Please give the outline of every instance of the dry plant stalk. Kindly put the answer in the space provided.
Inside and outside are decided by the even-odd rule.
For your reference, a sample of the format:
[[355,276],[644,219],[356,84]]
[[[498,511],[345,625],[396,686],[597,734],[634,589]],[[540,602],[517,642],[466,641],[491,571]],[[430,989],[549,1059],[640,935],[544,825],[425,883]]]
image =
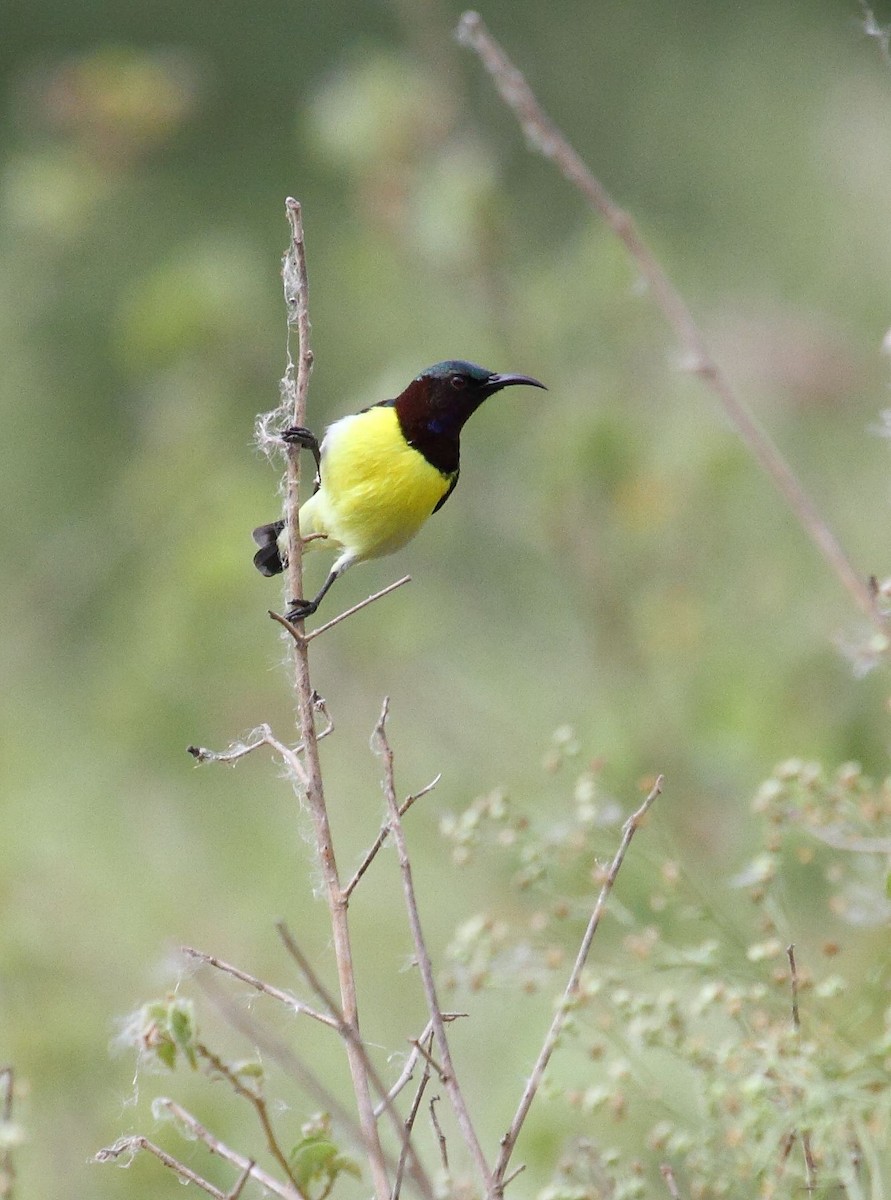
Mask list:
[[458,41],[474,50],[524,132],[529,147],[554,164],[568,182],[578,190],[621,240],[679,342],[684,367],[704,380],[717,397],[733,429],[773,483],[823,559],[866,618],[881,635],[888,634],[888,622],[880,610],[867,576],[859,573],[785,458],[736,394],[711,352],[687,305],[647,245],[630,214],[619,207],[554,122],[547,116],[525,79],[497,41],[492,37],[478,13],[470,11],[463,13],[455,34]]
[[[501,1200],[506,1185],[524,1169],[507,1170],[513,1150],[557,1044],[608,898],[633,835],[661,790],[661,778],[623,828],[623,837],[602,886],[560,1004],[493,1166],[484,1150],[454,1066],[446,1030],[447,1023],[467,1014],[444,1012],[440,1007],[431,957],[426,946],[402,820],[414,803],[435,788],[440,776],[399,804],[396,794],[393,755],[386,736],[388,703],[386,699],[371,742],[382,758],[388,817],[348,882],[341,884],[327,811],[318,743],[333,730],[332,717],[311,684],[308,654],[311,640],[409,580],[404,577],[309,633],[278,613],[269,613],[291,635],[299,742],[290,747],[262,724],[246,740],[218,753],[196,745],[188,748],[196,761],[232,764],[266,746],[285,762],[295,788],[309,809],[329,913],[340,997],[331,994],[283,922],[277,926],[282,942],[322,1007],[318,1008],[210,954],[185,946],[184,954],[248,986],[340,1036],[349,1062],[358,1122],[294,1052],[206,981],[201,985],[230,1023],[320,1102],[366,1154],[376,1200],[398,1200],[406,1175],[424,1200],[434,1200],[434,1188],[411,1142],[424,1094],[434,1073],[443,1087],[487,1200]],[[430,1019],[419,1037],[411,1040],[412,1050],[398,1079],[388,1088],[371,1061],[362,1040],[348,916],[349,901],[389,836],[396,845],[407,916]],[[232,1191],[222,1191],[142,1135],[125,1137],[96,1155],[96,1161],[109,1161],[141,1151],[151,1153],[180,1177],[220,1200],[236,1200],[250,1178],[281,1200],[307,1200],[274,1131],[266,1101],[205,1044],[193,1040],[193,1053],[253,1107],[269,1151],[284,1176],[278,1180],[218,1139],[191,1114],[167,1097],[155,1102],[190,1136],[240,1171]],[[300,205],[290,197],[285,203],[292,236],[282,269],[290,338],[279,409],[259,419],[258,436],[265,447],[282,446],[274,431],[278,423],[303,426],[312,360],[305,253]],[[302,542],[299,527],[300,450],[288,445],[285,512],[289,546],[287,585],[292,596],[302,596]],[[423,1060],[423,1074],[405,1119],[399,1115],[394,1103]],[[436,1096],[427,1106],[444,1170],[449,1171],[448,1146],[435,1110]],[[377,1123],[386,1113],[400,1144],[398,1158],[383,1147]],[[296,367],[289,348],[291,331],[296,331],[299,346]],[[325,728],[315,728],[319,712],[327,719]]]
[[[341,1011],[339,1015],[350,1035],[344,1039],[356,1100],[359,1120],[377,1200],[389,1200],[389,1182],[371,1097],[366,1055],[362,1052],[355,978],[348,918],[348,903],[341,886],[327,812],[315,724],[315,693],[310,680],[308,644],[303,636],[293,637],[294,682],[298,720],[302,742],[303,790],[314,828],[316,850],[329,910],[340,991]],[[305,249],[301,207],[295,199],[287,198],[286,209],[291,229],[291,241],[282,270],[289,331],[296,330],[299,345],[296,376],[289,343],[286,373],[282,382],[283,407],[289,406],[292,425],[305,426],[308,388],[313,362],[311,346]],[[303,596],[302,546],[299,525],[300,448],[288,447],[286,515],[288,538],[288,562],[287,585],[293,598]],[[297,634],[303,635],[303,621],[295,623]]]

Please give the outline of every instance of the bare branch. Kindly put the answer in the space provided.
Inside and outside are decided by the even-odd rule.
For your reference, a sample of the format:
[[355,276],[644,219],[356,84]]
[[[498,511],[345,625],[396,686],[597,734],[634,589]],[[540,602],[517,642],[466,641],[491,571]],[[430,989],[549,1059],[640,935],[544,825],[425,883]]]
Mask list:
[[234,977],[263,993],[280,1002],[299,1015],[306,1015],[322,1023],[335,1030],[339,1030],[340,1026],[337,1020],[310,1007],[289,993],[269,984],[214,956],[184,945],[181,949],[182,953]]
[[[412,1131],[423,1096],[430,1079],[430,1070],[429,1065],[425,1065],[424,1072],[404,1123],[405,1139],[397,1167],[392,1196],[392,1200],[398,1200],[400,1192]],[[424,1035],[432,1042],[432,1028],[429,1023]]]
[[381,713],[373,735],[372,744],[378,751],[384,763],[384,789],[390,814],[390,824],[398,854],[408,920],[435,1037],[442,1063],[442,1082],[448,1094],[463,1138],[475,1162],[488,1196],[496,1195],[496,1184],[474,1127],[456,1075],[445,1030],[445,1024],[439,1004],[432,965],[425,941],[415,894],[409,857],[396,796],[393,755],[387,739],[386,726],[389,703],[388,697],[383,704]]
[[411,575],[406,575],[371,595],[327,622],[308,633],[303,635],[307,643],[329,630],[344,620],[411,581]]
[[680,343],[685,368],[702,378],[718,398],[728,420],[754,458],[771,480],[832,572],[873,626],[884,635],[888,629],[865,577],[856,570],[786,460],[736,394],[711,353],[686,304],[643,239],[632,217],[620,208],[543,109],[525,79],[487,29],[478,13],[465,11],[456,30],[456,39],[476,52],[500,94],[520,124],[530,148],[552,162],[572,186],[576,187],[623,243]]
[[[365,856],[351,879],[344,889],[344,897],[349,899],[353,891],[362,877],[368,869],[390,833],[390,822],[385,822],[382,826],[377,837]],[[401,818],[416,801],[426,795],[434,789],[443,776],[439,772],[432,781],[416,793],[408,797],[399,808],[399,814]]]
[[[379,1117],[388,1102],[392,1102],[411,1080],[420,1054],[418,1043],[423,1043],[428,1041],[432,1032],[432,1022],[428,1021],[421,1035],[415,1039],[409,1039],[413,1048],[406,1060],[403,1070],[384,1098],[375,1108],[375,1115]],[[445,1012],[441,1015],[446,1023],[469,1015],[465,1013],[453,1013]]]
[[449,1166],[447,1148],[447,1142],[438,1119],[435,1108],[436,1103],[441,1099],[438,1095],[430,1099],[429,1106],[430,1119],[436,1135],[439,1147],[441,1161],[444,1172],[449,1173]]
[[[181,1162],[142,1135],[123,1137],[110,1146],[99,1150],[94,1156],[93,1161],[100,1164],[114,1161],[123,1155],[133,1156],[140,1151],[145,1151],[155,1156],[164,1165],[175,1172],[182,1182],[194,1184],[217,1200],[227,1200],[227,1195]],[[253,1166],[251,1162],[241,1178],[249,1177]]]
[[247,742],[234,745],[226,752],[217,752],[193,745],[187,746],[187,752],[193,756],[198,764],[213,762],[233,764],[263,746],[268,746],[282,757],[304,786],[306,778],[303,766],[298,756],[304,747],[303,742],[293,749],[276,739],[268,725],[264,724],[254,731]]
[[265,1188],[286,1200],[301,1200],[301,1194],[290,1184],[281,1182],[257,1166],[249,1159],[233,1150],[214,1135],[193,1116],[173,1100],[162,1098],[155,1102],[158,1108],[165,1108],[177,1123],[183,1127],[189,1135],[205,1144],[210,1152],[233,1164],[242,1172],[250,1169],[250,1175]]
[[[304,794],[314,828],[316,854],[322,876],[329,913],[340,988],[340,1017],[349,1034],[344,1040],[362,1135],[377,1200],[390,1200],[390,1185],[371,1098],[367,1056],[361,1041],[356,987],[346,901],[342,892],[326,806],[314,717],[316,694],[311,683],[307,643],[303,620],[293,623],[294,691],[303,746],[302,757]],[[308,304],[308,284],[301,207],[297,201],[288,197],[285,208],[292,232],[282,271],[289,335],[286,371],[281,384],[283,403],[293,426],[305,426],[307,394],[313,362]],[[299,526],[300,451],[298,446],[287,446],[287,462],[285,514],[288,537],[287,593],[294,598],[303,596],[302,543]],[[296,331],[299,347],[296,377],[290,346],[291,331]]]
[[285,1042],[245,1011],[242,1005],[237,1004],[207,977],[197,979],[198,985],[231,1026],[262,1052],[311,1096],[318,1105],[326,1111],[342,1126],[356,1146],[366,1149],[363,1134],[355,1118],[304,1061]]
[[579,990],[580,979],[609,897],[631,841],[662,789],[663,776],[659,775],[652,789],[642,804],[625,823],[621,841],[610,866],[593,909],[574,964],[558,1008],[527,1083],[510,1127],[501,1140],[501,1148],[495,1169],[496,1183],[503,1185],[505,1173],[521,1129],[541,1083]]
[[253,1161],[234,1151],[212,1134],[187,1111],[170,1099],[160,1098],[156,1103],[158,1107],[166,1109],[191,1137],[204,1143],[212,1153],[237,1166],[241,1173],[233,1189],[225,1193],[142,1135],[121,1138],[111,1146],[97,1152],[92,1161],[99,1163],[114,1161],[122,1155],[145,1151],[154,1155],[184,1182],[193,1183],[217,1200],[237,1200],[248,1178],[253,1178],[265,1189],[282,1200],[300,1200],[300,1193],[288,1184],[284,1184],[256,1165]]
[[[410,1127],[407,1131],[393,1103],[393,1099],[368,1056],[364,1043],[358,1041],[357,1052],[363,1055],[369,1080],[382,1099],[373,1110],[373,1118],[377,1120],[383,1111],[387,1111],[396,1133],[402,1142],[401,1162],[408,1160],[412,1176],[427,1200],[432,1200],[433,1192],[432,1185],[419,1159],[410,1143]],[[354,1030],[343,1020],[334,998],[316,973],[309,959],[303,952],[284,920],[276,923],[276,929],[283,944],[298,966],[312,989],[329,1010],[336,1023],[341,1036],[349,1044],[356,1036]]]
[[210,1067],[225,1079],[236,1094],[248,1101],[254,1109],[266,1140],[269,1151],[300,1197],[306,1200],[306,1195],[300,1188],[277,1138],[271,1122],[265,1100],[261,1094],[245,1084],[233,1070],[217,1055],[202,1043],[197,1043],[195,1047],[196,1053],[208,1063]]

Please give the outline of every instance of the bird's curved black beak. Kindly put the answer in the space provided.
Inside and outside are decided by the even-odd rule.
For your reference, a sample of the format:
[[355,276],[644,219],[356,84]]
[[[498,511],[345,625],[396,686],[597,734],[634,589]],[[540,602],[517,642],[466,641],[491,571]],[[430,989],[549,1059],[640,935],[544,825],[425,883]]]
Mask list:
[[516,385],[527,385],[547,390],[544,384],[530,376],[521,374],[503,373],[490,375],[485,385],[486,394],[490,395],[506,387]]

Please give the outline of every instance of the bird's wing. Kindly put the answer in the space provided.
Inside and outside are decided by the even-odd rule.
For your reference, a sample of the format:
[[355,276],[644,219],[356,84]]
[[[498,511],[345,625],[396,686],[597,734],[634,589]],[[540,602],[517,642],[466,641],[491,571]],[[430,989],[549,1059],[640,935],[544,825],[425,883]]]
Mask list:
[[438,502],[432,512],[436,513],[446,502],[451,495],[457,485],[460,472],[455,470],[448,489]]

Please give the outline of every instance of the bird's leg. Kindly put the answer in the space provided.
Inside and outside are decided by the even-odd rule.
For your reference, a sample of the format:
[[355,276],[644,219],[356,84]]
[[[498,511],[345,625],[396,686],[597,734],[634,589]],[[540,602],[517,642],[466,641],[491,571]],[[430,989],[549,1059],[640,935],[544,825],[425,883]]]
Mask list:
[[320,446],[317,437],[306,427],[294,426],[283,430],[280,436],[287,445],[296,445],[310,450],[314,458],[317,472],[320,472]]
[[290,621],[301,620],[315,613],[321,601],[340,573],[332,570],[316,597],[311,600],[293,599],[289,602],[289,608],[285,617]]
[[336,561],[318,594],[311,600],[296,598],[289,601],[289,607],[285,617],[290,621],[301,620],[315,613],[320,603],[337,578],[345,572],[356,560],[351,554],[346,553]]

